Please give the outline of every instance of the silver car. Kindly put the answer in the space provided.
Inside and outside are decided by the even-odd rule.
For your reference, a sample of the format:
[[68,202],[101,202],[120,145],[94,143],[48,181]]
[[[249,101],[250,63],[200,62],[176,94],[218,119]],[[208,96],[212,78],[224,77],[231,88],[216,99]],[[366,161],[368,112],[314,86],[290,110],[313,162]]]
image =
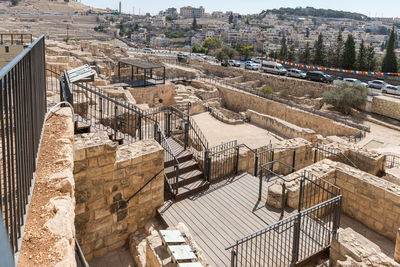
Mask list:
[[286,75],[289,77],[304,78],[306,77],[306,73],[300,70],[296,69],[288,69]]
[[383,81],[379,80],[372,80],[374,81],[369,81],[368,83],[368,87],[371,88],[377,89],[381,89],[387,85],[387,83]]

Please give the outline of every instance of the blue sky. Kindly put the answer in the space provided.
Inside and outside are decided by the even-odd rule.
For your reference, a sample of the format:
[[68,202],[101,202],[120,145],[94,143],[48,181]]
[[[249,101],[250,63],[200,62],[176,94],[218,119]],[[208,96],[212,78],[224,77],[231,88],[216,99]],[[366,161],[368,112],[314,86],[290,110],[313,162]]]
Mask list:
[[[206,8],[206,12],[215,11],[231,11],[243,14],[251,14],[258,13],[264,9],[269,9],[283,7],[311,6],[317,8],[329,8],[339,10],[358,12],[362,13],[368,16],[389,17],[400,17],[400,0],[336,0],[332,1],[312,0],[280,0],[276,1],[256,0],[196,0],[171,0],[150,0],[146,1],[125,0],[121,0],[123,12],[132,13],[135,7],[135,14],[138,14],[140,9],[141,14],[148,12],[152,14],[156,14],[160,11],[169,7],[174,7],[178,8],[184,6],[189,5],[197,7],[201,5]],[[114,9],[118,9],[119,0],[80,0],[84,3],[91,6],[103,8],[109,7]]]

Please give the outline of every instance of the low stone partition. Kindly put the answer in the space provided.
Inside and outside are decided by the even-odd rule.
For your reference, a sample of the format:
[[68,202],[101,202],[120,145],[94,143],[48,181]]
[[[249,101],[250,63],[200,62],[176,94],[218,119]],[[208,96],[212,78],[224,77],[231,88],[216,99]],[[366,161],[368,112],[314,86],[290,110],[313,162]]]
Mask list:
[[[164,162],[164,153],[162,147],[154,140],[146,140],[126,145],[119,146],[116,142],[111,141],[106,132],[97,132],[95,133],[76,135],[74,152],[75,158],[74,175],[76,186],[76,196],[75,223],[78,240],[85,255],[88,260],[102,256],[108,252],[123,246],[127,241],[129,234],[144,226],[147,221],[156,215],[156,208],[164,202],[164,179],[163,174]],[[158,174],[142,191],[128,202],[126,201],[135,193],[150,179]]]
[[267,115],[251,110],[247,110],[246,113],[247,118],[249,118],[250,122],[260,127],[268,129],[273,131],[287,138],[295,138],[300,137],[312,142],[313,144],[317,139],[315,131],[311,130],[312,129],[303,128],[288,122],[272,116]]
[[379,266],[398,267],[400,264],[396,262],[391,258],[384,254],[378,246],[360,234],[349,228],[339,229],[337,239],[333,239],[330,250],[330,266],[338,267],[345,266]]
[[374,113],[386,116],[395,119],[400,120],[400,99],[395,98],[386,96],[374,96],[372,102],[371,111]]
[[72,114],[70,108],[62,108],[53,113],[48,115],[41,142],[36,172],[36,176],[33,193],[31,199],[21,247],[18,266],[76,266],[75,255],[75,228],[74,223],[75,211],[75,185],[73,177],[73,170],[74,166],[73,155],[74,128]]
[[220,85],[216,85],[220,92],[223,100],[223,105],[229,109],[236,112],[244,112],[248,110],[252,110],[259,113],[275,117],[302,128],[310,129],[324,136],[347,136],[359,133],[358,129],[351,127],[328,118],[324,117],[277,102],[242,91],[232,88]]
[[[342,203],[342,212],[357,220],[378,233],[387,237],[395,241],[397,232],[400,226],[400,186],[360,170],[354,168],[342,163],[325,159],[285,177],[288,179],[296,177],[307,171],[339,187],[343,196]],[[286,183],[287,193],[287,199],[286,204],[293,209],[298,207],[300,184],[300,179]]]
[[175,104],[174,96],[176,95],[175,89],[175,85],[171,83],[167,83],[161,85],[151,86],[136,88],[130,88],[128,89],[132,96],[138,104],[145,103],[151,106],[154,106],[162,104],[165,106],[169,106]]
[[244,123],[244,121],[239,114],[235,114],[235,113],[226,109],[220,108],[220,109],[209,107],[210,113],[211,115],[222,122],[233,125],[242,124]]

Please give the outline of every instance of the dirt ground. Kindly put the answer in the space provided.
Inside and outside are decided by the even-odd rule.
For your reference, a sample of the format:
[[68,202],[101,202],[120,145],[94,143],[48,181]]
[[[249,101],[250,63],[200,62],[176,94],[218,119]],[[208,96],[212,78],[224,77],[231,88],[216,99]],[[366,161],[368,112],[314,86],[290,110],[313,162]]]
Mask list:
[[400,154],[400,131],[389,128],[369,121],[365,121],[364,124],[370,126],[371,132],[366,134],[365,138],[359,142],[359,144],[369,149],[382,153],[391,153]]
[[193,118],[199,126],[208,140],[209,142],[209,146],[211,147],[230,141],[237,140],[239,144],[245,144],[252,148],[256,148],[267,145],[271,142],[271,143],[275,143],[279,141],[273,134],[266,130],[258,127],[251,124],[247,123],[236,125],[232,125],[224,123],[216,119],[211,115],[207,112],[196,115]]

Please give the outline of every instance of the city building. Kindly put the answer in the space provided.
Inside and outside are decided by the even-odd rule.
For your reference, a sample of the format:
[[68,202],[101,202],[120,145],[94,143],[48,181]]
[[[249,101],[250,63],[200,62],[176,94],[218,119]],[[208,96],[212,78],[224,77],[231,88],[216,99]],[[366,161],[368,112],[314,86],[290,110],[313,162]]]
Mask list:
[[180,16],[187,18],[200,18],[204,16],[205,10],[201,5],[199,8],[195,8],[190,6],[187,6],[185,7],[180,8]]

